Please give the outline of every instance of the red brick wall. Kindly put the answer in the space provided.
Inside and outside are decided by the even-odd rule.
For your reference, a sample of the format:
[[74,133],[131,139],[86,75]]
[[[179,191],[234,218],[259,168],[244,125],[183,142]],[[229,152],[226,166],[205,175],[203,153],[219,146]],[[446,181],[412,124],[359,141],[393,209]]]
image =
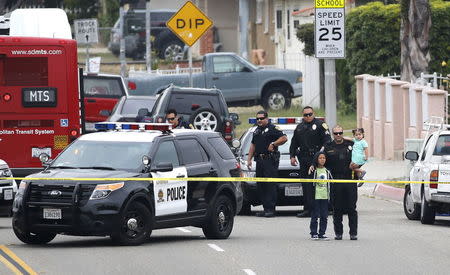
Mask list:
[[211,28],[210,27],[200,39],[200,55],[203,55],[207,53],[211,53],[214,51],[213,44],[213,32]]

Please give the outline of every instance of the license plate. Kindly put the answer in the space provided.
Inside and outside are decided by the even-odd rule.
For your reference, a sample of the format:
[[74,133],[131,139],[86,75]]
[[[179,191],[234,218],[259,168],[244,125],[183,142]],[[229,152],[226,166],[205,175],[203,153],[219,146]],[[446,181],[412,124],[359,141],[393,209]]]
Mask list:
[[302,196],[303,194],[302,187],[300,186],[286,186],[285,189],[285,196]]
[[51,159],[51,148],[32,148],[32,157],[34,157],[38,158],[40,154],[44,153],[48,155]]
[[43,218],[46,219],[62,219],[62,213],[61,209],[54,209],[44,208],[43,211]]
[[3,192],[3,196],[4,200],[12,200],[13,198],[13,190],[11,189],[4,189]]

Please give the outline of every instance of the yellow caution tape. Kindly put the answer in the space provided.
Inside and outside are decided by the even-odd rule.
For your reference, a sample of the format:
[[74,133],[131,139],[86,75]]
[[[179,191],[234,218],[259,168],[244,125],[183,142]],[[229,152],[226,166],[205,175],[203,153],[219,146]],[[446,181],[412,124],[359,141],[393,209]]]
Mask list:
[[339,179],[332,179],[328,180],[320,179],[287,178],[272,178],[250,177],[201,177],[179,178],[40,178],[11,177],[7,178],[0,178],[0,180],[25,180],[29,181],[44,180],[50,180],[54,181],[58,180],[63,181],[182,181],[199,181],[222,182],[228,182],[232,181],[243,182],[241,181],[250,182],[264,182],[287,183],[312,182],[321,182],[344,183],[387,183],[394,184],[392,183],[403,184],[450,184],[450,182],[421,181],[397,180],[361,180]]

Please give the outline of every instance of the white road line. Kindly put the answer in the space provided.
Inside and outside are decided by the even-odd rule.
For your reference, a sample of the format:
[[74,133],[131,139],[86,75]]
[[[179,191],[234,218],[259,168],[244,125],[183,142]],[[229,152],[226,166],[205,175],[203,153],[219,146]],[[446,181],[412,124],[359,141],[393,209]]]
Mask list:
[[256,273],[250,269],[243,269],[244,272],[249,275],[256,275]]
[[218,246],[214,244],[208,244],[209,247],[219,252],[224,252],[224,250]]
[[186,229],[181,227],[179,227],[175,228],[185,233],[191,233],[192,231]]

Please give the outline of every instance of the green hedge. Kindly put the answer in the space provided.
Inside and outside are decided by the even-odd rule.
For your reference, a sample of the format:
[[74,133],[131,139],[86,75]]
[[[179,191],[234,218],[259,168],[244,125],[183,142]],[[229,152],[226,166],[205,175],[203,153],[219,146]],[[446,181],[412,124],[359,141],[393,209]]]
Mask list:
[[[400,57],[401,53],[400,44],[400,5],[396,4],[386,5],[380,2],[372,2],[368,4],[352,9],[346,16],[346,59],[336,61],[337,82],[340,110],[353,111],[356,107],[354,75],[366,73],[375,75],[400,73]],[[450,2],[440,0],[431,1],[432,25],[430,33],[430,51],[431,59],[428,72],[436,72],[446,74],[450,74],[450,64],[445,67],[441,66],[442,61],[450,62]],[[297,35],[301,34],[300,40],[309,43],[310,39],[303,39],[309,35],[300,32],[309,30],[310,26],[301,25]]]

